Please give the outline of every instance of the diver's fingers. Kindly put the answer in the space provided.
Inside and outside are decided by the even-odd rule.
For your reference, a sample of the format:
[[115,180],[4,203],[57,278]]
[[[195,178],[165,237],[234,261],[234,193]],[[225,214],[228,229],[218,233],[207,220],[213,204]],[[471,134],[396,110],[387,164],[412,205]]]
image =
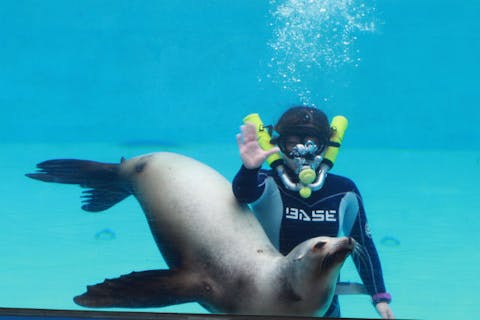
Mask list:
[[237,133],[239,134],[236,134],[236,139],[238,147],[241,148],[243,146],[244,142],[244,141],[243,137],[241,133]]
[[241,126],[242,134],[245,141],[252,141],[257,139],[256,134],[256,128],[254,124],[247,122],[245,124]]
[[245,128],[247,127],[243,125],[240,127],[241,133],[236,134],[236,139],[238,146],[240,149],[244,147],[246,145],[251,143],[252,142],[256,141],[256,136],[255,131],[252,136],[252,134],[248,128]]
[[273,154],[280,152],[280,149],[278,147],[274,147],[270,149],[265,151],[265,156],[267,157]]

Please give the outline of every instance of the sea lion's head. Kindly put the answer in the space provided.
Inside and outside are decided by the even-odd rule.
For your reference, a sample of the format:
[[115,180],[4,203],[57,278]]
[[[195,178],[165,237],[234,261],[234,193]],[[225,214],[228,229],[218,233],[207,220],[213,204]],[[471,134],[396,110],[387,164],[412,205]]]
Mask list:
[[300,272],[306,272],[313,277],[321,277],[337,275],[346,258],[352,253],[355,247],[356,243],[354,239],[350,237],[343,237],[339,238],[333,237],[317,237],[308,240],[300,244],[292,250],[288,257],[293,260],[297,264],[301,264]]
[[295,302],[303,306],[299,309],[305,310],[316,311],[320,314],[324,314],[328,308],[334,295],[337,281],[340,270],[347,257],[353,252],[356,246],[355,240],[350,237],[317,237],[305,241],[296,246],[286,257],[290,266],[287,278],[290,295],[296,297]]

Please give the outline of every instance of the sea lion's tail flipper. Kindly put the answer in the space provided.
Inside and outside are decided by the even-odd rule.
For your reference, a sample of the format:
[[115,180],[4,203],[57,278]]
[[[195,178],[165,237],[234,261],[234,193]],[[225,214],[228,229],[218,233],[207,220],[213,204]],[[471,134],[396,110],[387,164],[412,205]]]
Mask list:
[[51,182],[69,184],[77,184],[84,188],[90,189],[83,191],[83,204],[82,209],[92,212],[96,212],[106,210],[127,197],[131,194],[130,190],[123,180],[119,177],[119,164],[105,163],[85,160],[69,159],[56,159],[42,162],[37,165],[37,172],[26,174],[27,178],[28,177],[46,182]]
[[191,275],[173,270],[149,270],[151,271],[133,272],[115,279],[107,279],[102,283],[87,287],[87,292],[74,298],[74,302],[81,306],[95,308],[123,307],[126,308],[137,308],[160,307],[177,304],[196,301],[201,297],[201,281],[197,284],[192,283]]

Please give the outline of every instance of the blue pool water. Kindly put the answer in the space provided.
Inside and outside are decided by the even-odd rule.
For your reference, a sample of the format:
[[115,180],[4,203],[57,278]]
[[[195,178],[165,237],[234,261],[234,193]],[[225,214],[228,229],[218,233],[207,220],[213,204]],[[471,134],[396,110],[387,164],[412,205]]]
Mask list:
[[[351,121],[334,172],[351,177],[360,188],[382,263],[387,288],[393,297],[392,309],[399,318],[434,319],[473,319],[480,311],[476,298],[480,289],[477,273],[480,257],[478,241],[479,219],[480,141],[477,79],[479,72],[479,3],[475,1],[363,1],[295,0],[73,1],[24,1],[4,1],[0,6],[1,60],[0,85],[1,89],[0,164],[3,179],[0,188],[3,207],[0,228],[0,307],[20,308],[79,309],[71,299],[91,284],[135,270],[158,269],[164,265],[137,202],[130,198],[100,215],[81,212],[78,187],[44,184],[24,178],[40,160],[67,157],[111,162],[151,151],[172,151],[190,155],[216,168],[230,180],[240,165],[234,137],[245,114],[258,111],[266,123],[273,123],[288,106],[304,103],[315,104],[331,117],[342,113]],[[366,296],[341,297],[343,317],[377,317]],[[205,312],[196,303],[152,310],[160,312]],[[344,280],[359,281],[355,270],[349,260],[341,273]]]

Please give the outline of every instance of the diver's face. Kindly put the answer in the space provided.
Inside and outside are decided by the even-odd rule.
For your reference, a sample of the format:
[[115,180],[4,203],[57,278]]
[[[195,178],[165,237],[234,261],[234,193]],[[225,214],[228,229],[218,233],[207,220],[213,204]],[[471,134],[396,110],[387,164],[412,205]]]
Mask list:
[[281,142],[282,144],[281,148],[284,162],[291,170],[297,174],[303,169],[309,167],[312,169],[316,170],[322,160],[321,154],[322,155],[326,146],[320,144],[318,138],[309,136],[301,136],[293,135],[284,138]]

